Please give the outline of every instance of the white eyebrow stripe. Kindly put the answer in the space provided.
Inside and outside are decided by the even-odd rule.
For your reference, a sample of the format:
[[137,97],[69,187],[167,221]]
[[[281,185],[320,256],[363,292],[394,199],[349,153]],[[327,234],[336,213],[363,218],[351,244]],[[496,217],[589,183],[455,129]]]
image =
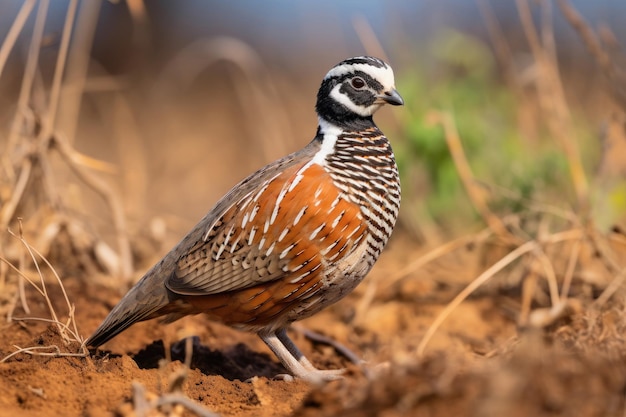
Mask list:
[[353,64],[346,64],[334,67],[327,73],[324,80],[335,77],[340,77],[346,74],[350,74],[359,71],[366,73],[382,84],[384,89],[387,90],[393,88],[395,84],[395,79],[393,70],[390,66],[378,67],[372,65],[360,63]]

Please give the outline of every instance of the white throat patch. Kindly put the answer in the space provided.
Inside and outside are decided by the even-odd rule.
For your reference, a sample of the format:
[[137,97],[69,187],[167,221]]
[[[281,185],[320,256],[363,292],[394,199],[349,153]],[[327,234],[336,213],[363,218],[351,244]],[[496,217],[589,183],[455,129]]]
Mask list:
[[318,118],[319,128],[323,138],[322,144],[320,149],[314,156],[311,163],[315,163],[319,165],[325,165],[326,156],[333,152],[336,143],[339,135],[342,133],[342,129],[328,122],[321,118]]

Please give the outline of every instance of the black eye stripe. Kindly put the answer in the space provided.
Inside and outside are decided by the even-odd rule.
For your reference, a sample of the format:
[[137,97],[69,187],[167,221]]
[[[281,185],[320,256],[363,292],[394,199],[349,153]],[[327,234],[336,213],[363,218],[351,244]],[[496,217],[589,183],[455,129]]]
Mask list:
[[383,87],[381,83],[364,72],[362,71],[355,71],[354,75],[359,76],[364,80],[369,87],[378,92],[383,90]]
[[376,97],[369,89],[360,89],[358,90],[351,86],[350,83],[343,83],[339,89],[340,93],[344,94],[349,97],[350,101],[359,106],[367,107],[375,103]]
[[366,82],[367,86],[375,91],[380,92],[383,90],[383,85],[375,79],[366,73],[362,71],[356,71],[344,74],[340,76],[332,78],[328,80],[337,80],[336,83],[339,84],[343,83],[347,80],[350,80],[356,76],[358,76]]

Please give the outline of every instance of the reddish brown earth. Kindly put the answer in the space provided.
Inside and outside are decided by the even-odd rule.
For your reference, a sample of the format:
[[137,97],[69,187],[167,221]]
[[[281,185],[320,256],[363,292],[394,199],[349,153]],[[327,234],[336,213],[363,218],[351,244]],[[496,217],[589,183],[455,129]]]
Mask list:
[[[300,323],[301,327],[319,332],[348,347],[367,362],[362,368],[350,363],[330,345],[313,342],[294,329],[291,334],[298,345],[319,368],[349,367],[345,378],[320,387],[273,378],[285,371],[257,336],[241,333],[196,316],[164,326],[153,320],[134,326],[90,357],[45,357],[20,353],[0,364],[0,416],[86,416],[139,415],[133,396],[133,384],[141,384],[147,391],[146,398],[153,399],[168,392],[174,379],[182,380],[181,395],[207,409],[225,416],[409,416],[506,416],[604,416],[623,415],[625,407],[626,373],[623,306],[613,302],[597,310],[589,308],[589,301],[580,296],[581,310],[541,330],[521,330],[515,324],[521,294],[515,286],[490,285],[462,304],[443,325],[427,347],[425,357],[418,357],[415,349],[438,313],[481,268],[478,249],[465,249],[408,276],[400,285],[385,288],[385,283],[400,268],[423,253],[399,234],[368,279],[351,296],[316,316]],[[89,335],[122,294],[103,285],[87,285],[79,276],[64,278],[65,289],[76,308],[75,318],[82,337]],[[64,352],[79,352],[79,345],[64,345],[55,327],[42,322],[27,320],[1,324],[0,357],[8,356],[19,347],[57,346]],[[50,317],[44,299],[30,287],[27,291],[32,317]],[[49,282],[50,297],[60,316],[65,317],[60,287]],[[192,336],[193,354],[189,371],[184,366],[186,336]],[[25,316],[19,307],[14,316]],[[373,302],[365,304],[373,292]],[[154,409],[148,415],[159,415]]]

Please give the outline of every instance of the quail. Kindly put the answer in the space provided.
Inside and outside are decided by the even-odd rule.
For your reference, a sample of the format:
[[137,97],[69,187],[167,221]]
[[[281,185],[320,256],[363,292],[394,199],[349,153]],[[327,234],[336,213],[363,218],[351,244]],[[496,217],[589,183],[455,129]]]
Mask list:
[[85,343],[95,349],[137,322],[164,316],[169,322],[186,315],[204,313],[211,319],[241,330],[257,333],[294,377],[313,382],[331,380],[340,376],[342,370],[320,370],[314,367],[288,337],[286,330],[292,322],[309,317],[344,297],[357,286],[371,269],[388,241],[397,219],[400,201],[400,184],[397,166],[390,143],[373,121],[372,115],[385,104],[403,105],[403,99],[396,90],[393,71],[387,63],[374,57],[362,56],[344,60],[331,68],[322,81],[317,97],[316,108],[319,124],[314,138],[307,146],[262,168],[239,183],[221,199],[195,227],[125,295]]

